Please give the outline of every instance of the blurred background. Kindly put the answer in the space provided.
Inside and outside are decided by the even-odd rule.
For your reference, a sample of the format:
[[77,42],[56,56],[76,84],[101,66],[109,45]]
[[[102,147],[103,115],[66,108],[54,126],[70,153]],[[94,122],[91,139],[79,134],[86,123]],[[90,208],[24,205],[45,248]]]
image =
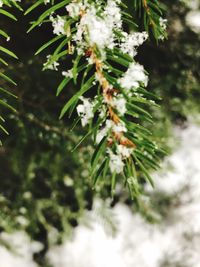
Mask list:
[[[96,190],[92,190],[89,177],[90,157],[93,149],[91,140],[87,140],[74,153],[70,152],[85,131],[78,125],[72,132],[70,129],[73,119],[58,120],[59,113],[66,98],[74,93],[75,89],[71,83],[63,94],[56,99],[55,95],[56,89],[61,80],[59,73],[48,71],[40,72],[47,55],[33,56],[34,52],[51,37],[51,28],[45,27],[26,35],[29,21],[42,11],[24,18],[18,11],[13,11],[19,19],[18,24],[4,18],[0,22],[0,28],[4,28],[13,37],[7,46],[19,56],[19,61],[10,60],[8,72],[19,85],[10,89],[18,97],[18,101],[10,98],[10,103],[18,109],[16,114],[10,113],[6,110],[2,110],[10,136],[1,136],[4,144],[0,149],[0,267],[67,267],[111,267],[200,267],[200,109],[200,0],[194,0],[163,0],[162,5],[168,24],[168,39],[158,44],[152,40],[143,45],[138,52],[137,58],[149,73],[150,79],[149,90],[161,97],[161,109],[152,109],[155,123],[148,126],[154,134],[157,142],[168,151],[168,156],[163,161],[161,170],[152,175],[155,181],[155,190],[144,185],[144,194],[139,200],[131,201],[128,192],[119,186],[114,200],[110,199],[110,184],[99,184]],[[24,1],[24,8],[31,4]]]

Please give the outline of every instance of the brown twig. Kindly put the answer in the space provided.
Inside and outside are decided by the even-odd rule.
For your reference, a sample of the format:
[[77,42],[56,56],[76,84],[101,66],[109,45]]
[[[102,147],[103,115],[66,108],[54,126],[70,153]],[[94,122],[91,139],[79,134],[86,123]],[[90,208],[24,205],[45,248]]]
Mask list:
[[[103,91],[103,95],[106,103],[108,103],[108,114],[110,118],[116,125],[120,123],[120,119],[119,117],[114,111],[110,103],[109,105],[109,102],[111,102],[113,97],[113,93],[118,91],[114,89],[110,86],[110,85],[106,78],[104,76],[102,70],[103,65],[101,61],[101,60],[98,59],[94,51],[94,47],[92,50],[92,48],[86,53],[89,54],[90,54],[95,65],[96,71],[99,78],[99,81]],[[136,146],[133,142],[124,136],[123,132],[118,133],[114,133],[113,131],[113,137],[122,145],[129,147],[135,148]],[[109,145],[113,144],[112,143],[111,139],[110,141],[109,139]]]

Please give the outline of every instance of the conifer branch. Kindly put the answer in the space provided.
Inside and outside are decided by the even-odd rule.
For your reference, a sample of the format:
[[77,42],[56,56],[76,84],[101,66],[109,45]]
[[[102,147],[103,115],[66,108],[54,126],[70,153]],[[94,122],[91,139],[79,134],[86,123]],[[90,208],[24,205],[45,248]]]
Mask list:
[[[8,76],[7,76],[3,70],[0,70],[0,80],[1,84],[0,88],[0,92],[3,96],[0,96],[0,108],[5,107],[13,112],[17,111],[8,103],[8,100],[9,96],[17,98],[16,97],[16,96],[9,92],[10,91],[4,88],[4,84],[9,84],[16,85],[16,83]],[[17,21],[17,18],[6,9],[14,6],[20,9],[19,5],[15,2],[18,2],[14,0],[0,0],[0,16],[3,16],[8,18],[14,21]],[[7,67],[8,66],[7,57],[12,57],[10,58],[18,59],[18,58],[15,53],[14,53],[7,48],[3,46],[0,46],[0,61],[3,65]],[[6,129],[3,124],[5,121],[2,115],[1,116],[2,111],[1,110],[0,117],[0,130],[4,133],[8,135],[8,133]],[[4,30],[0,29],[0,37],[6,39],[7,42],[10,41],[10,37]],[[1,139],[0,141],[0,145],[2,145]]]

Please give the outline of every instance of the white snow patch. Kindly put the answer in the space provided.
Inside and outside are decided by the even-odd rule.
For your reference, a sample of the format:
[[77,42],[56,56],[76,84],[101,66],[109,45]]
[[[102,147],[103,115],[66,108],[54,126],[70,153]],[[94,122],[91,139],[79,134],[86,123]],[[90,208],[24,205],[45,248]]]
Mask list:
[[200,34],[200,10],[191,10],[193,11],[189,11],[186,16],[186,23],[191,29],[193,31],[198,34]]
[[166,173],[166,168],[161,172],[155,175],[157,190],[170,194],[174,194],[186,186],[189,188],[180,195],[180,205],[174,208],[171,212],[172,220],[165,220],[159,225],[151,225],[144,221],[139,214],[132,214],[130,210],[124,205],[118,204],[114,209],[115,216],[118,222],[118,231],[115,237],[108,236],[104,230],[103,226],[97,220],[93,220],[92,229],[82,225],[75,230],[74,240],[70,241],[66,241],[62,246],[52,247],[48,253],[48,259],[52,262],[55,267],[63,267],[67,266],[74,267],[101,267],[103,266],[108,267],[112,266],[119,267],[161,267],[161,263],[166,259],[175,267],[177,263],[184,262],[184,266],[193,267],[191,266],[200,267],[200,254],[199,252],[200,238],[200,160],[200,127],[193,125],[184,130],[180,130],[176,129],[175,133],[181,142],[180,148],[171,156],[167,159],[165,164],[172,165],[172,169]]
[[1,233],[0,237],[5,243],[9,245],[9,248],[3,247],[5,246],[0,246],[0,267],[38,267],[38,266],[33,260],[33,254],[40,251],[42,248],[42,244],[38,242],[34,241],[31,241],[27,234],[24,232],[14,232],[16,233],[9,234],[5,233]]

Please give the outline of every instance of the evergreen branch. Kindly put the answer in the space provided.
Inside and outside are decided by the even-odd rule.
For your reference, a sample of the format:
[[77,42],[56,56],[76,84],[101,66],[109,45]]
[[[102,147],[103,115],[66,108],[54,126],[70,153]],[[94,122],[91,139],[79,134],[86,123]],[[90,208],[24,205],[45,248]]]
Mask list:
[[144,27],[146,31],[151,31],[156,40],[162,40],[166,38],[167,37],[166,28],[166,19],[163,19],[162,16],[162,10],[157,0],[135,0],[135,10],[139,12],[140,16],[143,14],[143,19]]
[[[138,32],[130,33],[124,31],[122,24],[134,24],[133,17],[126,12],[126,8],[120,0],[114,1],[95,0],[91,2],[83,1],[70,1],[66,0],[51,6],[33,23],[29,31],[47,20],[52,23],[53,31],[57,36],[43,45],[36,53],[41,52],[55,42],[59,44],[53,54],[48,56],[47,61],[44,65],[44,69],[58,70],[60,60],[62,60],[68,55],[73,58],[71,69],[63,73],[64,77],[57,90],[58,96],[71,80],[76,85],[81,83],[80,89],[67,102],[62,109],[60,119],[68,112],[70,116],[76,108],[79,117],[76,123],[81,120],[82,126],[89,125],[88,133],[79,141],[76,147],[89,136],[93,136],[96,148],[91,161],[91,170],[93,185],[97,182],[100,177],[105,177],[107,173],[112,174],[111,182],[111,191],[113,196],[118,175],[121,174],[124,178],[132,197],[137,197],[140,191],[140,182],[136,172],[141,171],[148,182],[153,183],[148,170],[158,168],[156,153],[159,151],[155,143],[151,141],[151,133],[135,121],[142,121],[152,122],[152,117],[147,110],[147,106],[156,105],[154,101],[155,97],[144,89],[148,81],[147,74],[142,66],[135,61],[134,57],[137,53],[137,48],[149,37],[147,32]],[[145,15],[145,29],[149,32],[149,24],[155,29],[160,26],[160,22],[155,15],[160,10],[155,0],[153,4],[146,0],[142,0],[138,8],[143,6]],[[68,10],[68,16],[51,15],[51,11],[56,12],[64,7]],[[85,93],[90,94],[91,90],[96,95],[93,99],[84,97]],[[37,7],[43,2],[39,2],[28,9],[27,14]]]
[[[5,56],[11,57],[15,59],[19,59],[18,58],[15,53],[14,53],[5,47],[1,46],[0,47],[0,52]],[[3,5],[9,7],[16,6],[14,7],[20,8],[16,2],[15,0],[3,0],[1,4],[2,7]],[[9,12],[8,11],[3,9],[4,8],[0,8],[0,15],[6,16],[7,17],[12,20],[17,21],[17,18]],[[16,83],[9,77],[3,72],[1,70],[0,75],[0,79],[1,77],[2,81],[7,82],[11,84],[16,85]],[[14,112],[16,111],[12,106],[8,104],[4,97],[3,99],[0,99],[0,106],[6,107]],[[1,87],[0,90],[0,92],[4,93],[4,95],[15,97],[15,96],[6,89],[5,89]],[[7,41],[11,40],[10,39],[9,35],[4,31],[1,28],[0,31],[0,35],[6,38]],[[0,114],[1,120],[0,125],[0,129],[6,134],[8,134],[7,130],[6,130],[2,124],[3,121],[4,123],[4,120]],[[8,66],[8,64],[0,55],[0,61],[6,66]],[[2,143],[0,139],[0,141],[0,146]]]

